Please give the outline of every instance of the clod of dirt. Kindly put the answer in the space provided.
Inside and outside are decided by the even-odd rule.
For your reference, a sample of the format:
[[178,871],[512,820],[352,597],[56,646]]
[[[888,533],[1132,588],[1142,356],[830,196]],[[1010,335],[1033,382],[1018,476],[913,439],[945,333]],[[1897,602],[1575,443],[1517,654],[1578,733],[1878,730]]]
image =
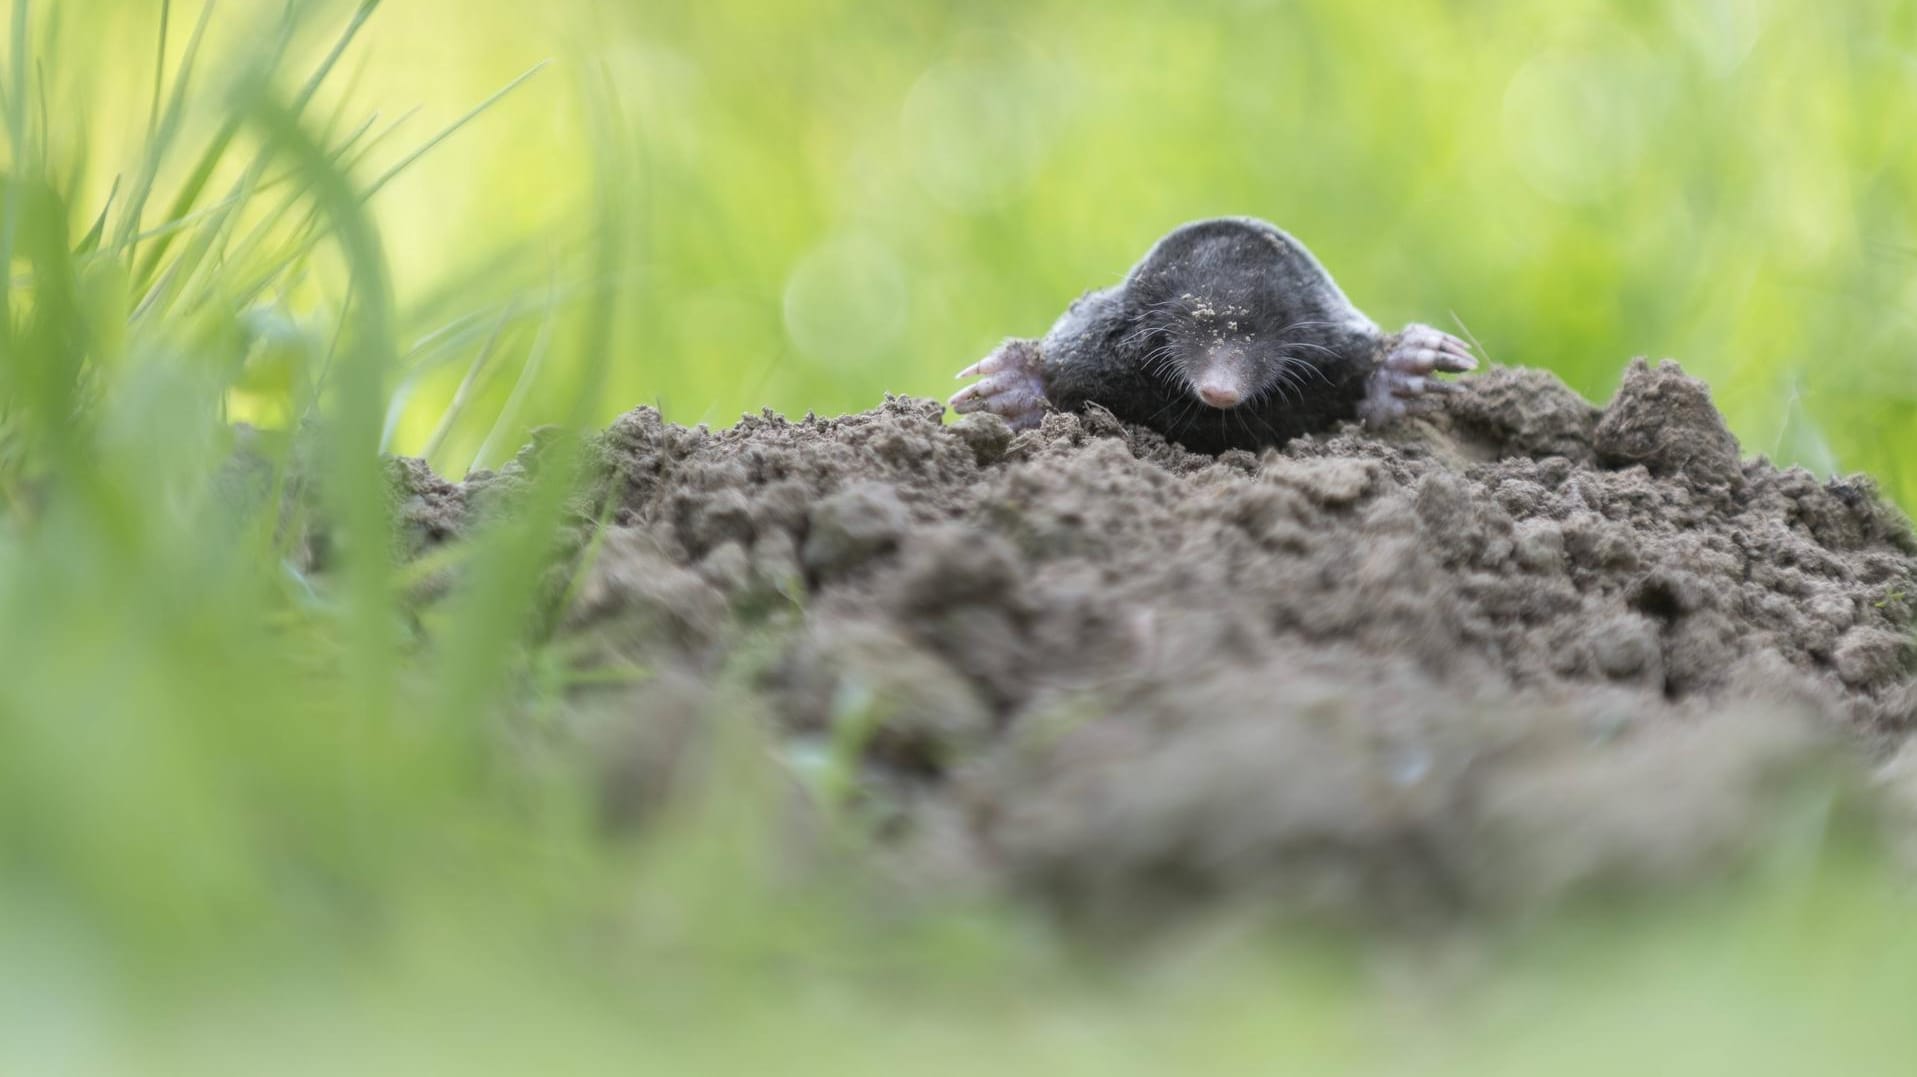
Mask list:
[[1699,484],[1734,484],[1742,477],[1738,443],[1712,404],[1706,384],[1683,374],[1676,363],[1666,360],[1654,370],[1639,358],[1626,371],[1622,389],[1595,429],[1595,445],[1601,462],[1614,468],[1642,463],[1656,476],[1685,475]]
[[1472,437],[1493,459],[1501,456],[1558,457],[1580,464],[1592,462],[1596,425],[1602,413],[1548,371],[1504,367],[1472,381],[1473,391],[1454,400],[1448,412],[1453,429]]
[[844,572],[895,548],[910,522],[907,510],[892,489],[884,484],[868,483],[852,485],[825,498],[810,512],[802,556],[807,569],[822,576]]
[[[618,525],[589,567],[568,624],[630,661],[696,676],[747,666],[751,690],[785,736],[865,744],[862,778],[901,864],[914,854],[1071,914],[1120,914],[1186,900],[1278,897],[1302,906],[1410,918],[1526,908],[1598,887],[1673,880],[1746,856],[1794,800],[1778,793],[1837,742],[1886,755],[1917,725],[1917,539],[1869,484],[1744,460],[1703,384],[1672,365],[1635,363],[1601,411],[1543,371],[1502,369],[1468,379],[1437,416],[1378,438],[1354,427],[1263,452],[1200,456],[1102,414],[1054,415],[1018,437],[988,416],[943,426],[938,403],[894,397],[867,414],[790,422],[766,413],[719,432],[672,426],[644,407],[617,421],[594,446]],[[644,724],[654,705],[643,687],[630,698],[631,721]],[[440,490],[432,518],[458,519]]]

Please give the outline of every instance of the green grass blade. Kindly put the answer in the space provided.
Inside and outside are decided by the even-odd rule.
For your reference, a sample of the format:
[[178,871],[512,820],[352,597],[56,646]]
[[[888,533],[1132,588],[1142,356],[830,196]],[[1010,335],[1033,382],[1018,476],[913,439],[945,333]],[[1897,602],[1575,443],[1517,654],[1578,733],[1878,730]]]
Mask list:
[[300,116],[364,26],[381,4],[382,0],[363,0],[327,54],[299,90],[290,108],[295,116]]
[[551,61],[540,61],[456,119],[385,171],[368,186],[366,197],[371,198],[421,158],[488,110],[548,65]]
[[[375,112],[370,114],[356,127],[340,140],[329,155],[336,161],[344,161],[358,143],[376,125],[380,115]],[[267,182],[266,186],[271,186],[283,180],[285,177],[275,177]]]
[[360,714],[369,722],[390,713],[395,702],[397,637],[394,605],[390,514],[384,469],[378,454],[387,373],[393,365],[394,314],[390,278],[379,236],[361,195],[323,147],[302,128],[296,114],[261,87],[250,95],[250,116],[274,152],[303,176],[350,269],[357,317],[332,371],[331,411],[324,424],[323,495],[339,527],[349,608],[348,680]]
[[0,183],[0,343],[6,344],[8,354],[12,352],[12,266],[19,222],[20,181],[25,171],[21,166],[25,158],[24,134],[26,102],[25,77],[30,13],[28,0],[15,0],[12,11],[10,62],[8,71],[13,81],[7,97],[7,125],[16,174],[10,182]]
[[[296,208],[305,191],[296,187],[293,193],[260,218],[224,260],[238,264],[245,264],[275,232],[286,215]],[[370,116],[331,153],[332,160],[343,173],[352,175],[353,163],[348,159],[354,147],[377,120],[376,115]],[[279,273],[281,263],[303,256],[308,248],[296,246],[293,253],[278,261],[253,283],[239,289],[242,297],[251,297],[264,290]],[[315,211],[309,208],[304,220],[293,231],[300,235],[310,235]],[[256,193],[278,186],[292,177],[280,176],[261,181],[255,189]],[[369,147],[394,128],[403,118],[366,143]],[[222,204],[237,204],[237,192]]]
[[215,8],[214,0],[206,0],[183,53],[158,129],[147,141],[135,182],[112,245],[117,249],[129,249],[131,239],[136,233],[157,179],[160,168],[181,123],[194,68]]
[[165,74],[168,42],[171,20],[171,0],[162,0],[161,4],[157,37],[153,85],[147,127],[147,139],[150,144],[157,135],[162,102],[165,95]]
[[[194,168],[168,208],[166,218],[174,221],[188,214],[200,197],[238,132],[238,119],[228,119],[202,153]],[[299,117],[382,1],[365,0],[355,12],[326,55],[309,76],[293,100],[289,111]],[[162,237],[140,262],[134,276],[136,287],[144,287],[153,277],[159,263],[166,255],[171,243],[171,234]],[[292,23],[290,18],[279,44],[270,54],[276,59],[282,55],[290,42]]]
[[98,249],[109,217],[114,199],[120,188],[121,178],[116,176],[103,206],[92,226],[75,248],[75,255],[84,256],[92,253]]
[[555,330],[557,293],[549,296],[546,312],[537,337],[507,399],[488,434],[468,466],[468,470],[478,469],[494,458],[508,437],[517,437],[518,417],[543,366]]
[[502,311],[490,334],[480,348],[455,391],[453,398],[439,418],[433,430],[420,452],[420,456],[430,461],[435,459],[441,447],[469,403],[470,396],[482,373],[488,369],[514,313],[510,306]]
[[[440,650],[438,721],[441,726],[465,722],[495,706],[509,684],[510,671],[525,667],[516,659],[520,647],[544,632],[551,617],[538,617],[542,571],[554,552],[555,532],[574,489],[580,457],[576,435],[550,441],[542,447],[531,491],[512,517],[483,538],[465,588],[456,596]],[[622,162],[613,161],[608,147],[616,145],[625,129],[615,118],[598,117],[593,142],[600,150],[595,163],[601,198],[594,224],[593,272],[604,279],[616,275],[623,251]],[[569,435],[581,428],[597,399],[609,348],[615,305],[611,295],[597,292],[576,340],[586,367],[572,388],[564,417]],[[542,347],[537,344],[513,392],[519,398],[536,375]],[[510,414],[502,414],[487,442],[493,443],[509,428]],[[550,336],[550,318],[541,336]],[[607,110],[617,109],[608,95]]]
[[28,36],[30,32],[30,0],[15,0],[13,7],[8,75],[12,79],[7,98],[7,119],[10,142],[15,155],[14,161],[16,170],[25,159],[26,143],[25,133],[28,102],[27,72],[28,68]]
[[47,87],[44,61],[36,58],[36,74],[38,94],[38,119],[39,143],[37,157],[42,177],[51,180],[52,138],[52,129],[49,111],[49,95]]
[[355,170],[371,152],[412,119],[422,110],[416,105],[402,114],[372,137],[345,162],[349,173]]
[[[514,79],[420,145],[380,175],[366,190],[363,197],[369,200],[382,188],[391,182],[417,161],[488,110],[547,65],[551,61],[541,61]],[[307,256],[319,241],[319,236],[301,227],[295,231],[305,234],[307,238],[295,244],[286,257],[287,262],[297,261]],[[270,277],[259,280],[248,292],[254,292],[268,285]],[[262,226],[256,226],[252,235],[262,238],[268,231]],[[395,128],[409,116],[410,112],[394,123]],[[243,242],[242,249],[249,249],[251,245]],[[377,136],[382,138],[393,128]]]
[[218,265],[219,259],[211,257],[236,209],[248,203],[255,193],[257,177],[250,171],[236,182],[232,194],[218,203],[219,208],[205,227],[201,227],[185,250],[168,264],[165,272],[135,310],[134,320],[144,319],[156,310],[169,310],[181,295],[191,294],[203,271]]
[[[204,189],[239,129],[238,121],[228,120],[217,132],[164,215],[167,221],[178,220],[186,214]],[[134,279],[141,283],[150,280],[161,260],[165,257],[170,241],[168,234],[164,234],[140,261]],[[126,244],[129,256],[137,255],[137,236],[133,236]]]
[[6,371],[8,387],[17,394],[21,413],[30,424],[42,459],[55,465],[71,465],[85,457],[75,446],[81,432],[76,429],[87,334],[86,320],[80,316],[74,268],[65,233],[66,208],[45,182],[16,177],[8,187],[23,212],[19,251],[30,264],[34,285],[30,310],[24,315],[24,329],[18,354],[12,355]]
[[[235,190],[215,203],[141,233],[135,239],[141,241],[171,235],[191,229],[240,205],[243,197],[242,189],[236,186]],[[378,118],[374,114],[347,136],[333,153],[336,160],[344,158]],[[252,191],[255,195],[286,186],[297,178],[296,173],[286,172],[262,180]],[[301,187],[275,210],[268,214],[262,225],[276,223],[305,193]]]

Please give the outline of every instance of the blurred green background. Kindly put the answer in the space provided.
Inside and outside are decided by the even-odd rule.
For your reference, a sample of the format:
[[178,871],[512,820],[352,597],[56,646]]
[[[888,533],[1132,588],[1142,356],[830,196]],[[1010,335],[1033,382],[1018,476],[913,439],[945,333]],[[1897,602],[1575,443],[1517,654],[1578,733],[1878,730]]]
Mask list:
[[[504,258],[515,285],[540,289],[588,191],[594,138],[573,91],[580,78],[609,81],[630,143],[614,193],[631,203],[630,260],[616,287],[624,321],[597,418],[656,401],[675,419],[722,424],[765,405],[790,414],[865,409],[884,391],[946,396],[951,373],[1007,336],[1040,334],[1074,295],[1116,279],[1162,232],[1185,220],[1226,213],[1266,216],[1306,240],[1363,309],[1388,326],[1416,319],[1469,330],[1495,362],[1547,366],[1601,401],[1630,356],[1673,357],[1710,382],[1747,449],[1818,467],[1872,470],[1911,504],[1917,490],[1917,239],[1916,8],[1899,0],[1358,4],[1280,0],[1187,4],[762,2],[501,4],[416,0],[381,10],[340,89],[362,110],[422,109],[398,143],[438,126],[542,58],[558,61],[477,125],[433,153],[376,201],[402,302],[427,319],[462,313],[457,275]],[[55,78],[92,87],[95,130],[129,146],[141,133],[156,5],[88,2],[70,34],[94,60]],[[395,444],[417,450],[462,374],[451,365],[426,378]],[[553,362],[528,406],[527,424],[552,418],[568,371]],[[476,447],[470,431],[440,463],[459,464]]]
[[[1630,3],[1010,3],[223,2],[12,0],[0,57],[6,305],[0,344],[0,1073],[977,1071],[1122,1072],[1298,1070],[1802,1072],[1815,1062],[1903,1073],[1912,1054],[1908,896],[1902,879],[1811,838],[1811,854],[1670,908],[1609,910],[1485,948],[1378,956],[1309,937],[1206,933],[1157,961],[1105,962],[1001,906],[875,915],[857,884],[780,873],[773,769],[747,714],[721,714],[714,776],[643,843],[608,840],[594,823],[589,771],[547,722],[577,686],[555,641],[526,637],[561,482],[542,479],[524,515],[454,553],[464,580],[424,627],[397,596],[418,578],[386,563],[388,512],[372,449],[424,452],[448,475],[508,458],[535,424],[596,425],[643,401],[684,422],[868,408],[886,391],[945,396],[954,371],[1009,335],[1037,335],[1079,291],[1113,281],[1167,228],[1214,213],[1264,215],[1304,238],[1370,315],[1466,330],[1495,362],[1546,366],[1601,400],[1631,355],[1672,356],[1709,381],[1749,453],[1876,475],[1909,507],[1917,497],[1917,7],[1908,4],[1653,0]],[[296,473],[321,475],[344,553],[337,573],[308,578],[276,500],[238,498],[222,473],[235,418],[256,422],[272,495]]]

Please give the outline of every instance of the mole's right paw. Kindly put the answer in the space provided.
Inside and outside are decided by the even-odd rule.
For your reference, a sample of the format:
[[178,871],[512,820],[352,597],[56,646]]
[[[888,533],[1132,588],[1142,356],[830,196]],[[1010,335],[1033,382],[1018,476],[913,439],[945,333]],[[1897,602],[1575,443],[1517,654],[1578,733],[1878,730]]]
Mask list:
[[960,391],[950,399],[949,406],[956,412],[988,411],[1002,416],[1015,431],[1038,427],[1049,406],[1042,377],[1041,354],[1038,341],[1015,339],[1006,342],[990,355],[960,372],[957,377],[961,379],[983,375],[982,380]]
[[1427,325],[1413,323],[1386,342],[1385,353],[1376,369],[1367,380],[1365,397],[1359,405],[1360,416],[1372,427],[1385,425],[1409,413],[1411,404],[1434,394],[1458,391],[1457,385],[1434,377],[1437,372],[1460,373],[1476,369],[1477,362],[1464,341]]

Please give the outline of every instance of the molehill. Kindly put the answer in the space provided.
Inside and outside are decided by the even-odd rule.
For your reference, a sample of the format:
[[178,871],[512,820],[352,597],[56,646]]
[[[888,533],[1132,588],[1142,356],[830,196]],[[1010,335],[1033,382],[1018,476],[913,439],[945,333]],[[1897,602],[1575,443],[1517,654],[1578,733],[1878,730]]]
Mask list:
[[[1130,915],[1175,903],[1240,899],[1393,919],[1506,913],[1598,889],[1682,881],[1763,855],[1783,819],[1828,804],[1829,774],[1860,774],[1893,758],[1917,721],[1917,538],[1868,483],[1744,459],[1700,380],[1638,360],[1601,410],[1543,371],[1503,367],[1472,378],[1434,414],[1379,435],[1353,427],[1262,452],[1199,456],[1094,410],[1015,435],[994,415],[944,424],[939,403],[904,397],[844,418],[750,416],[720,432],[667,424],[649,407],[627,413],[593,441],[592,517],[610,521],[581,556],[558,630],[588,662],[648,671],[638,683],[578,690],[557,736],[599,771],[609,825],[639,827],[710,763],[714,721],[751,714],[800,835],[825,812],[856,820],[874,835],[872,865],[929,895],[990,889],[1084,918]],[[403,517],[416,550],[460,534],[508,473],[449,483],[402,461]]]

